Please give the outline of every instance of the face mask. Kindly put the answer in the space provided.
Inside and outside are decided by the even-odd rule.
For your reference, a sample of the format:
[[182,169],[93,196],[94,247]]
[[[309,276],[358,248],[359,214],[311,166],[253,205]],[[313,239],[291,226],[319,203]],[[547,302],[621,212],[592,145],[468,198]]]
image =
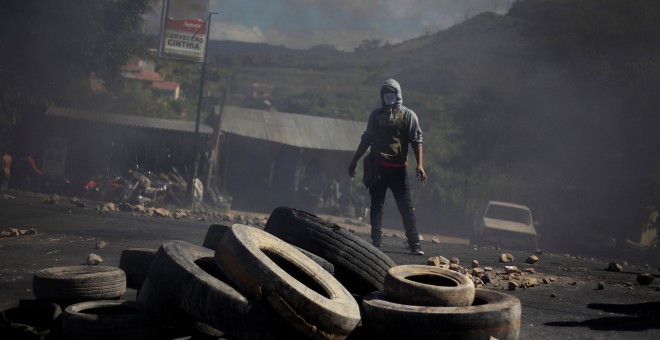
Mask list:
[[397,103],[397,97],[396,93],[386,93],[384,94],[383,95],[383,100],[384,102],[387,106],[391,106]]

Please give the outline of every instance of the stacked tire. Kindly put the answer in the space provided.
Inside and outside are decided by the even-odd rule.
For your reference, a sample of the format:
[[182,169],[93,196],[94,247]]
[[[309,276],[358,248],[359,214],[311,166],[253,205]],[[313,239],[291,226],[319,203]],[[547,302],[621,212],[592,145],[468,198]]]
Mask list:
[[388,270],[396,264],[384,253],[360,237],[334,223],[307,212],[293,208],[283,207],[278,207],[271,213],[264,230],[293,245],[308,251],[321,257],[331,263],[334,267],[334,276],[353,294],[360,297],[372,292],[383,289],[383,283]]
[[[198,322],[235,339],[287,339],[291,338],[344,339],[356,328],[361,319],[359,306],[348,290],[320,265],[295,247],[260,229],[244,225],[235,224],[230,227],[212,227],[221,231],[221,236],[201,247],[184,241],[170,241],[163,244],[154,255],[145,279],[139,291],[137,301],[139,306],[163,325]],[[218,244],[215,251],[207,248],[212,243]]]
[[411,338],[416,339],[438,339],[442,338],[453,339],[517,339],[519,335],[521,311],[520,301],[515,297],[495,291],[483,289],[475,289],[471,280],[462,274],[448,270],[430,266],[413,265],[395,266],[389,271],[384,283],[384,290],[371,293],[364,297],[362,304],[362,315],[365,332],[376,338],[389,339]]
[[33,292],[38,302],[56,304],[59,310],[63,310],[59,316],[53,320],[52,328],[65,339],[149,339],[156,337],[157,331],[154,321],[138,308],[135,302],[119,300],[125,294],[127,287],[126,274],[122,269],[110,266],[65,266],[48,268],[37,271],[33,276]]

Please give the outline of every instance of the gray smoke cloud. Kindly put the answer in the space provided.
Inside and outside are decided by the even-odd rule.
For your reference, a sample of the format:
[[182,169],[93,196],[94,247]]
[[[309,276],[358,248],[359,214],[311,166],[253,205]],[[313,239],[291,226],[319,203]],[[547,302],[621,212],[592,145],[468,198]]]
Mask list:
[[[506,13],[515,0],[338,0],[331,1],[322,0],[211,0],[211,11],[221,12],[220,16],[212,19],[211,39],[253,42],[261,42],[293,48],[307,48],[317,45],[332,45],[341,50],[351,50],[360,45],[362,41],[376,39],[386,43],[396,43],[445,29],[483,12]],[[159,11],[150,20],[149,32],[158,32]],[[303,8],[308,9],[299,11],[295,8]],[[233,10],[228,14],[228,7]]]

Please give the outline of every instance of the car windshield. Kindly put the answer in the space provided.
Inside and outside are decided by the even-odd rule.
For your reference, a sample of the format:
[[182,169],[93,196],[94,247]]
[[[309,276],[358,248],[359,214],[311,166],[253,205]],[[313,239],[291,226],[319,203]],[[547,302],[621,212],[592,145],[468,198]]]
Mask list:
[[484,217],[494,219],[512,221],[529,225],[531,222],[531,215],[528,210],[512,207],[490,204]]

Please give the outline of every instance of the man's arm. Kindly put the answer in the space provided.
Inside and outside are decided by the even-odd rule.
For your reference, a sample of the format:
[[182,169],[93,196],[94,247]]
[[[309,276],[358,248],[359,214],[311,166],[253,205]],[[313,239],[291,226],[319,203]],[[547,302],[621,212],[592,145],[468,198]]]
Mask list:
[[415,157],[417,162],[416,173],[422,183],[425,183],[427,179],[427,176],[424,169],[423,164],[423,144],[420,143],[415,146],[413,146],[414,152]]
[[355,170],[357,166],[357,164],[359,160],[369,147],[369,143],[365,142],[364,138],[360,143],[358,147],[348,168],[348,173],[350,177],[354,177],[356,174]]

